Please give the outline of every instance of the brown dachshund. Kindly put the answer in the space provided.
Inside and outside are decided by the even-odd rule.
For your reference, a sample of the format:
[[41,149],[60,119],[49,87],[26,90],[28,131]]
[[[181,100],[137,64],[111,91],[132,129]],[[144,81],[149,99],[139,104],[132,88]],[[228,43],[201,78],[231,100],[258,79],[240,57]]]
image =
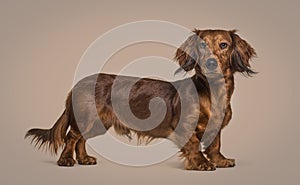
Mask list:
[[[167,138],[173,141],[181,150],[185,163],[185,170],[215,170],[217,166],[223,168],[235,166],[235,160],[224,157],[220,151],[220,139],[221,131],[230,121],[232,114],[230,101],[234,90],[234,75],[236,71],[248,76],[256,73],[250,69],[249,60],[256,55],[255,50],[244,40],[237,35],[235,30],[230,31],[218,30],[194,30],[192,35],[176,51],[175,59],[181,67],[175,72],[195,70],[195,75],[188,79],[179,80],[172,83],[160,80],[145,78],[140,79],[135,77],[119,76],[101,73],[84,78],[75,85],[67,97],[65,111],[51,129],[30,129],[24,137],[33,136],[32,140],[40,147],[47,146],[52,152],[56,153],[60,147],[65,146],[57,163],[60,166],[72,166],[76,163],[73,157],[75,151],[78,164],[87,165],[96,165],[96,158],[89,156],[85,150],[86,139],[104,134],[112,125],[117,134],[131,138],[131,133],[136,133],[139,138],[147,138],[151,140],[157,138]],[[114,87],[115,96],[120,103],[127,100],[124,91],[133,81],[135,82],[129,92],[129,106],[134,116],[142,120],[148,118],[152,113],[149,108],[152,99],[158,97],[165,101],[166,111],[164,118],[156,127],[147,129],[138,129],[144,126],[136,126],[129,123],[131,121],[123,121],[116,115],[112,105],[112,89],[116,77],[122,85]],[[222,81],[224,82],[224,91],[223,96],[226,102],[219,112],[224,113],[219,127],[207,129],[208,121],[214,119],[216,113],[212,109],[212,99],[216,96],[210,88],[212,83],[217,84]],[[186,142],[182,143],[184,137],[186,137],[185,131],[189,131],[190,122],[196,122]],[[207,143],[202,139],[206,132],[215,136]],[[178,125],[182,111],[189,114],[183,118],[184,125]],[[190,96],[194,87],[197,93],[197,101]],[[182,100],[188,101],[190,106],[182,108]],[[206,149],[200,149],[201,140],[206,145]],[[183,89],[180,97],[176,87]],[[174,134],[176,127],[182,127],[178,133]],[[186,81],[193,81],[192,85]]]

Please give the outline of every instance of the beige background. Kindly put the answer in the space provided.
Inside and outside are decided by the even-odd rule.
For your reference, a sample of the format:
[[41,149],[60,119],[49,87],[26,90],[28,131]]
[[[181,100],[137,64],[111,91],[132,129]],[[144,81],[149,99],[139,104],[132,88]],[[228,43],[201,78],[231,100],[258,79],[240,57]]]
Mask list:
[[[29,184],[147,184],[275,184],[298,184],[299,178],[299,115],[299,55],[299,5],[298,1],[195,1],[46,1],[4,1],[0,1],[0,41],[1,119],[1,150],[0,183],[4,185]],[[91,167],[60,168],[55,165],[58,156],[51,156],[41,151],[37,151],[23,138],[26,130],[34,126],[47,128],[51,126],[62,111],[66,94],[70,90],[75,70],[81,56],[90,43],[103,33],[119,25],[133,21],[147,19],[154,19],[170,21],[191,28],[207,28],[240,29],[239,34],[253,45],[259,56],[253,61],[255,70],[261,72],[253,78],[245,79],[240,74],[236,76],[236,89],[233,100],[234,118],[224,132],[222,150],[226,155],[237,159],[237,166],[232,169],[218,169],[214,172],[183,171],[181,162],[175,157],[160,164],[141,168],[123,166],[107,161],[90,150],[99,159],[99,165]],[[131,48],[117,56],[115,61],[126,62],[138,57],[147,55],[172,56],[174,49],[162,46],[148,45],[143,49],[133,46],[142,51],[138,54]],[[114,63],[105,70],[113,72],[118,71],[121,63]]]

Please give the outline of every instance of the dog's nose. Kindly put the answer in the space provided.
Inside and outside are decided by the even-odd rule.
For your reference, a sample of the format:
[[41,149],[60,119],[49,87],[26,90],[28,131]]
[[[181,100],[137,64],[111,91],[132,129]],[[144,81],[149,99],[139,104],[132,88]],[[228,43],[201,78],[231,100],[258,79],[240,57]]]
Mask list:
[[215,59],[211,58],[207,60],[206,63],[206,67],[208,70],[212,70],[211,71],[216,69],[218,65],[217,61]]

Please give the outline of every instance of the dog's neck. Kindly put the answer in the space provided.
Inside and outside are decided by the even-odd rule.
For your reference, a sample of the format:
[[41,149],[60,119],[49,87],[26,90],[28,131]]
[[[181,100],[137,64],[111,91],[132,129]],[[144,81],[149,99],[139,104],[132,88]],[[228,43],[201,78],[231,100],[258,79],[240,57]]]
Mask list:
[[[211,96],[217,97],[226,96],[227,103],[228,102],[230,102],[234,89],[234,77],[230,71],[226,71],[223,75],[218,77],[209,79],[205,75],[201,74],[195,74],[192,78],[193,81],[198,91],[202,91],[207,89],[208,91],[207,93],[213,95]],[[224,93],[225,90],[225,95]]]

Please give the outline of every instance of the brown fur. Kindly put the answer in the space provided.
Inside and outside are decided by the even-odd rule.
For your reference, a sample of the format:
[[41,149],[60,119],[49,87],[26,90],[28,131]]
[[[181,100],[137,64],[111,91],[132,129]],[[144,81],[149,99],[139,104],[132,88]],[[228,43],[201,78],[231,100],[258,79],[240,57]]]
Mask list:
[[[186,40],[176,52],[175,59],[179,64],[183,70],[188,71],[195,69],[196,74],[191,79],[198,92],[200,103],[200,110],[195,108],[194,102],[190,102],[191,106],[186,111],[190,113],[184,119],[183,131],[187,130],[191,121],[197,121],[197,126],[194,132],[185,145],[181,148],[182,156],[185,160],[185,168],[189,170],[215,170],[216,167],[233,167],[236,162],[232,159],[228,159],[223,156],[220,151],[220,139],[221,131],[229,122],[232,116],[232,112],[230,102],[234,89],[234,73],[239,72],[249,76],[255,73],[250,68],[249,60],[255,55],[255,51],[246,41],[242,39],[234,31],[214,30],[194,30],[193,35]],[[72,166],[76,163],[73,157],[74,151],[79,164],[90,165],[96,164],[96,158],[89,156],[85,149],[85,145],[86,139],[103,134],[112,126],[117,134],[126,136],[131,139],[131,133],[135,132],[139,138],[145,138],[149,141],[156,138],[168,138],[175,129],[179,120],[181,111],[180,102],[185,97],[187,101],[192,88],[186,83],[186,79],[173,82],[185,90],[184,97],[180,97],[173,85],[169,82],[147,78],[139,79],[130,91],[129,104],[132,112],[138,119],[145,119],[150,116],[149,104],[150,100],[156,97],[160,97],[165,101],[167,108],[166,116],[158,126],[150,130],[144,131],[135,130],[128,126],[128,124],[120,122],[112,110],[111,97],[111,88],[117,75],[105,74],[101,73],[84,78],[76,84],[68,96],[66,103],[66,109],[62,115],[52,128],[47,130],[41,129],[32,129],[27,132],[26,137],[33,136],[33,139],[39,147],[46,146],[56,154],[60,146],[64,146],[63,151],[57,163],[61,166]],[[198,37],[204,40],[211,52],[208,57],[213,57],[217,62],[224,76],[226,89],[226,94],[222,95],[226,97],[226,107],[220,111],[225,111],[225,115],[221,127],[213,141],[203,152],[199,150],[200,142],[206,128],[209,118],[213,119],[215,113],[212,109],[212,98],[215,97],[210,90],[208,80],[210,77],[205,75],[207,69],[193,57],[191,55],[196,54],[196,59],[199,54],[195,51],[199,40]],[[132,77],[121,76],[117,78],[122,81],[122,87],[117,87],[118,96],[121,101],[126,99],[122,93],[125,86],[138,78]],[[96,84],[95,90],[95,94],[91,94],[89,90],[93,84]],[[228,46],[224,49],[220,49],[220,43],[226,43]],[[179,137],[169,138],[176,143],[182,138]],[[91,111],[93,106],[96,107],[97,112]],[[215,79],[213,83],[219,83],[219,79]],[[95,104],[88,103],[95,99]],[[184,133],[178,133],[178,135],[184,135]],[[68,133],[67,128],[71,128]],[[217,130],[211,130],[212,133]]]

